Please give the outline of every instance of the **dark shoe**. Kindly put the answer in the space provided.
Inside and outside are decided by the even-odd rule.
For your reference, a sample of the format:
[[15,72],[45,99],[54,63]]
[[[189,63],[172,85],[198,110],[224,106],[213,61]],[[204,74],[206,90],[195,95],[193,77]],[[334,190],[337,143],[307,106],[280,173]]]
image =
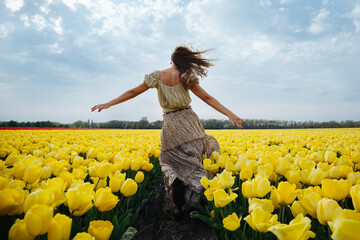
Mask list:
[[175,205],[173,205],[173,215],[175,219],[175,221],[179,222],[180,221],[182,220],[184,215],[182,209]]

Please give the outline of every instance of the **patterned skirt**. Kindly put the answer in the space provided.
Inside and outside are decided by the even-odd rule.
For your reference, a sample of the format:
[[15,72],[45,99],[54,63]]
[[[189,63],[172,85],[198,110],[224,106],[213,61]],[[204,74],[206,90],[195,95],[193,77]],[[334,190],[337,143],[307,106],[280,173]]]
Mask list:
[[220,152],[220,147],[217,141],[214,137],[205,134],[203,127],[197,115],[191,109],[188,109],[168,114],[164,116],[161,134],[161,144],[160,163],[164,178],[165,188],[168,197],[171,197],[173,194],[171,186],[176,178],[182,181],[185,188],[185,202],[192,206],[196,204],[200,199],[203,189],[200,181],[202,177],[209,177],[209,173],[201,166],[202,155],[205,154],[209,157],[213,151]]

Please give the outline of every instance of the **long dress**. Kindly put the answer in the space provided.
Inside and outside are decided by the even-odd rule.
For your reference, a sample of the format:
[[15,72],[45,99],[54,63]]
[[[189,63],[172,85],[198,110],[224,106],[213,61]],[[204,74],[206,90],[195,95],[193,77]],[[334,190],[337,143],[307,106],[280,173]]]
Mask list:
[[219,144],[215,138],[206,134],[202,125],[198,117],[190,106],[191,100],[188,89],[185,89],[181,83],[174,86],[170,86],[166,85],[160,81],[160,71],[155,71],[145,76],[145,84],[150,88],[156,88],[158,93],[158,100],[164,112],[163,123],[161,133],[161,143],[160,164],[164,179],[166,193],[168,197],[173,195],[171,186],[176,178],[183,182],[185,197],[185,202],[192,206],[196,204],[200,199],[203,188],[200,181],[203,176],[208,177],[208,172],[204,170],[203,166],[201,165],[202,155],[205,154],[209,157],[213,151],[220,151]]

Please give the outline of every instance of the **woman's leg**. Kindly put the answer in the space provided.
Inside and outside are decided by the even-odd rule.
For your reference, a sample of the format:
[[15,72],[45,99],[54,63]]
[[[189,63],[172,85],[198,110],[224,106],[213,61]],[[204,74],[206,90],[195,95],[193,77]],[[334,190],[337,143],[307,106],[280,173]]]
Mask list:
[[173,196],[173,200],[176,206],[180,209],[181,209],[185,202],[184,189],[183,183],[177,178],[176,178],[173,183],[173,191],[174,189]]

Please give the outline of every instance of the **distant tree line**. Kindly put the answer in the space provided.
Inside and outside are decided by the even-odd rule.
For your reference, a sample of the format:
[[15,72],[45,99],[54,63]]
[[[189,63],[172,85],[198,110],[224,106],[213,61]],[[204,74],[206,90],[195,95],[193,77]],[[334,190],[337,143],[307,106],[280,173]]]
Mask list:
[[[161,129],[162,125],[162,121],[149,122],[146,117],[142,117],[139,121],[126,121],[114,120],[106,122],[93,122],[93,120],[83,121],[79,120],[75,122],[67,124],[56,122],[47,121],[27,122],[20,122],[14,121],[0,122],[0,127],[14,127],[57,128],[103,128],[126,129]],[[246,123],[242,124],[245,129],[269,129],[312,128],[360,128],[360,121],[347,120],[338,122],[336,121],[327,121],[323,122],[307,121],[300,122],[300,121],[267,120],[263,119],[246,119]],[[200,120],[205,129],[236,129],[229,120],[207,119],[208,120]]]

